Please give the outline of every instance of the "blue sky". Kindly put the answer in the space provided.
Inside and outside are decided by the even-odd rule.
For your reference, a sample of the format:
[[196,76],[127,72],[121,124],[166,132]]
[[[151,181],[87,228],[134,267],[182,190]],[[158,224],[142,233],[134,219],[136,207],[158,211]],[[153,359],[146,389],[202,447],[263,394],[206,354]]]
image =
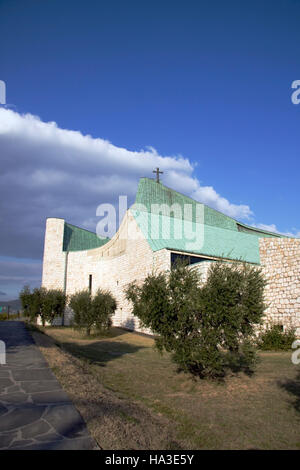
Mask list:
[[[3,158],[1,220],[5,227],[1,234],[0,273],[0,300],[15,297],[23,281],[39,284],[44,222],[48,215],[58,215],[73,223],[93,229],[96,202],[111,202],[121,193],[133,198],[139,176],[151,176],[151,169],[158,162],[164,170],[165,183],[248,223],[295,234],[299,233],[300,105],[291,103],[292,82],[300,78],[299,46],[300,42],[300,0],[206,1],[65,1],[0,0],[0,79],[6,82],[8,109],[4,109],[0,121],[0,154]],[[110,165],[91,168],[89,174],[85,167],[95,164],[88,156],[94,139],[111,142],[113,159],[99,149],[99,159],[109,158]],[[81,132],[75,135],[67,132],[60,138],[53,127],[40,130],[33,117],[24,119],[24,112],[39,117],[41,123],[56,122],[56,129]],[[91,193],[85,189],[97,184],[97,170],[109,182],[107,189]],[[87,134],[92,137],[89,142],[79,139]],[[65,159],[65,167],[59,168],[59,158]],[[44,134],[39,142],[33,132]],[[74,163],[81,148],[80,164]],[[131,162],[129,166],[123,165],[122,157]],[[69,170],[70,174],[66,185],[64,179]],[[74,193],[70,178],[78,190]]]

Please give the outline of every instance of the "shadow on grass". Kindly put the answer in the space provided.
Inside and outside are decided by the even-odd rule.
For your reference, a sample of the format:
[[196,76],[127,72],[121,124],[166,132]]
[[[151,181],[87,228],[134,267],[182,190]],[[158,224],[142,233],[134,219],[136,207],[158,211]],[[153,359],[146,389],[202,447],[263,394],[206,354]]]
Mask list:
[[260,359],[257,355],[253,356],[253,360],[248,360],[242,353],[236,356],[230,353],[224,354],[225,363],[227,370],[235,374],[243,373],[249,377],[252,377],[255,372],[257,366],[260,361]]
[[[45,335],[49,340],[43,343],[43,347],[50,348],[56,346],[69,353],[75,357],[86,361],[90,364],[94,364],[103,367],[109,362],[127,354],[132,354],[143,348],[144,350],[144,346],[137,346],[123,341],[121,342],[112,342],[107,339],[115,337],[128,333],[127,332],[118,328],[112,328],[109,333],[102,336],[98,334],[91,335],[87,337],[81,337],[80,339],[88,339],[93,340],[90,344],[79,344],[74,341],[62,341],[47,334],[47,328],[42,329],[33,325],[26,326],[29,331],[35,331]],[[96,338],[99,338],[99,341],[95,341]]]
[[299,414],[300,412],[300,371],[299,369],[297,375],[294,380],[288,379],[290,380],[281,381],[277,382],[280,388],[286,390],[289,394],[293,396],[294,398],[291,402],[292,405]]
[[138,346],[134,345],[124,342],[116,344],[109,341],[102,340],[102,341],[93,342],[91,344],[79,345],[73,342],[64,342],[56,343],[56,345],[60,347],[74,356],[80,359],[84,359],[91,364],[93,364],[104,367],[107,363],[113,360],[128,354],[133,354],[139,350],[145,348],[142,346]]
[[[90,335],[86,335],[85,331],[83,330],[76,330],[74,327],[70,326],[46,326],[45,328],[44,326],[44,331],[47,335],[47,330],[51,331],[51,329],[66,331],[70,330],[70,331],[74,330],[75,332],[78,331],[80,332],[80,337],[77,339],[90,340],[96,339],[115,338],[121,336],[128,333],[128,330],[116,327],[111,327],[107,332],[103,332],[95,331],[92,330]],[[38,328],[36,328],[37,331],[42,331]]]
[[260,360],[258,356],[254,356],[250,362],[243,354],[234,354],[230,352],[223,352],[220,364],[216,363],[206,367],[202,367],[201,364],[196,364],[186,369],[185,369],[180,366],[176,368],[178,373],[184,372],[189,374],[190,373],[193,379],[208,380],[220,384],[224,384],[227,377],[232,375],[236,376],[241,373],[242,373],[249,377],[253,376],[256,370],[256,367]]

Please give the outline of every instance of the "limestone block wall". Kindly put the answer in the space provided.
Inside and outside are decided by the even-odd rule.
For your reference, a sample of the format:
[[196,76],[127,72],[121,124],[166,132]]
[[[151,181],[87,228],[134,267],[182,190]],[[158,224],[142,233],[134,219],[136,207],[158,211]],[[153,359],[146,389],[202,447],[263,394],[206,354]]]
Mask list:
[[[113,319],[114,325],[150,333],[141,328],[137,319],[131,313],[132,308],[125,298],[125,288],[132,281],[142,282],[149,273],[169,270],[171,258],[169,250],[165,249],[153,252],[129,210],[126,215],[116,235],[105,245],[96,249],[66,253],[62,251],[64,228],[64,219],[49,218],[46,223],[42,283],[43,287],[66,289],[67,296],[77,291],[89,287],[89,276],[92,275],[92,293],[96,292],[99,287],[110,290],[117,300],[118,307]],[[292,326],[297,329],[297,333],[300,337],[300,240],[291,238],[261,238],[260,243],[260,257],[262,270],[268,283],[265,290],[265,300],[268,305],[266,312],[266,324],[277,323],[285,327]],[[200,272],[204,282],[211,262],[204,261],[192,267]],[[67,307],[64,320],[68,324],[72,318],[72,311]]]
[[[131,314],[132,307],[125,297],[126,286],[133,281],[141,282],[152,271],[170,269],[170,253],[165,249],[153,252],[129,210],[116,234],[106,245],[95,249],[67,253],[62,252],[63,223],[48,224],[46,229],[44,263],[43,286],[48,288],[57,287],[61,288],[65,286],[67,295],[89,287],[89,276],[92,275],[92,294],[96,292],[99,287],[110,290],[117,300],[118,307],[113,318],[113,325],[150,333],[140,327],[138,319]],[[70,323],[72,316],[72,311],[67,307],[65,314],[65,324]],[[53,219],[59,221],[62,219]]]
[[281,325],[285,328],[291,326],[297,329],[297,335],[300,336],[300,240],[293,238],[264,238],[260,240],[260,257],[262,270],[268,283],[265,289],[265,300],[268,305],[266,312],[266,324],[276,323]]
[[44,246],[43,264],[42,281],[42,285],[50,289],[64,289],[64,279],[66,255],[62,250],[64,227],[64,220],[57,218],[48,218],[46,222],[46,226]]
[[[42,286],[46,287],[49,289],[64,289],[65,277],[66,254],[62,250],[64,227],[64,219],[58,218],[48,218],[46,221],[46,225],[44,245],[42,280]],[[53,324],[61,324],[61,317],[54,320]],[[38,317],[38,324],[42,323]]]

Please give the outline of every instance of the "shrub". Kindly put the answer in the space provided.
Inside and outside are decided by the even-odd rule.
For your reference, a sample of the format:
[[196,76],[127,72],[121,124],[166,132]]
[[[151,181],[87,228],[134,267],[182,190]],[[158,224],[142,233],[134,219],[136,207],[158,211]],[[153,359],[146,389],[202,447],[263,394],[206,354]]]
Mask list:
[[86,330],[86,334],[90,335],[92,327],[94,327],[99,331],[104,331],[109,329],[111,325],[111,317],[115,310],[116,310],[117,304],[114,298],[110,292],[99,289],[93,299],[88,289],[78,292],[71,296],[69,304],[74,313],[73,323],[74,327],[80,330]]
[[92,308],[94,320],[94,324],[97,330],[101,332],[106,331],[111,327],[112,323],[111,318],[117,307],[117,303],[115,299],[109,291],[105,291],[100,289],[99,288],[95,295],[92,299]]
[[92,327],[94,323],[94,315],[93,313],[91,296],[89,290],[86,289],[78,292],[70,296],[69,304],[72,309],[74,313],[73,322],[74,327],[80,330],[86,330],[86,334],[89,335]]
[[66,304],[66,295],[62,290],[58,289],[50,289],[44,292],[42,304],[42,312],[44,320],[52,323],[55,317],[59,316],[63,316]]
[[133,314],[139,318],[143,326],[150,328],[158,336],[155,341],[159,352],[165,350],[171,353],[174,361],[178,364],[180,369],[201,376],[219,377],[224,376],[226,368],[239,364],[239,367],[249,371],[254,366],[256,357],[253,343],[251,339],[254,332],[254,325],[260,323],[265,307],[263,300],[263,293],[265,282],[258,268],[239,263],[232,264],[216,262],[209,269],[207,281],[201,286],[196,271],[180,263],[175,266],[170,273],[151,274],[145,280],[142,286],[133,283],[128,286],[126,293],[127,299],[133,303]]
[[36,318],[40,317],[42,322],[42,324],[44,327],[47,319],[47,313],[44,308],[44,305],[46,301],[47,290],[45,288],[42,287],[33,289],[31,306],[30,307],[33,317]]
[[257,342],[258,347],[262,350],[290,350],[293,342],[296,340],[295,329],[291,328],[284,330],[281,325],[275,324],[260,333],[258,337]]
[[25,316],[29,317],[31,321],[35,321],[40,315],[44,327],[47,320],[50,322],[57,316],[62,316],[65,308],[66,301],[66,297],[63,291],[52,289],[47,290],[45,287],[35,288],[31,293],[29,286],[25,285],[19,295],[24,311]]
[[46,293],[46,289],[42,287],[40,288],[35,288],[31,293],[29,286],[24,286],[23,290],[21,291],[19,296],[24,310],[25,316],[29,317],[31,321],[36,321],[37,317],[41,315],[42,322],[44,326],[45,323],[45,317],[42,309],[44,300]]
[[32,299],[32,294],[28,285],[25,285],[21,291],[19,295],[19,296],[25,316],[30,317],[30,307]]

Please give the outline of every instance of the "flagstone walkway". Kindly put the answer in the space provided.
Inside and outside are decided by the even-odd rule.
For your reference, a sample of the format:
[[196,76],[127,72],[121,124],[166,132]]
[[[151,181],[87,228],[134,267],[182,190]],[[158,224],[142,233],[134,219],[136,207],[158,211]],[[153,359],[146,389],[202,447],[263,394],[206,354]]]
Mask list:
[[53,374],[39,349],[35,344],[30,334],[25,327],[24,321],[0,321],[0,339],[6,343],[6,364],[0,365],[0,449],[34,449],[41,450],[45,449],[64,450],[97,449],[97,445],[91,437],[81,416],[72,403]]

